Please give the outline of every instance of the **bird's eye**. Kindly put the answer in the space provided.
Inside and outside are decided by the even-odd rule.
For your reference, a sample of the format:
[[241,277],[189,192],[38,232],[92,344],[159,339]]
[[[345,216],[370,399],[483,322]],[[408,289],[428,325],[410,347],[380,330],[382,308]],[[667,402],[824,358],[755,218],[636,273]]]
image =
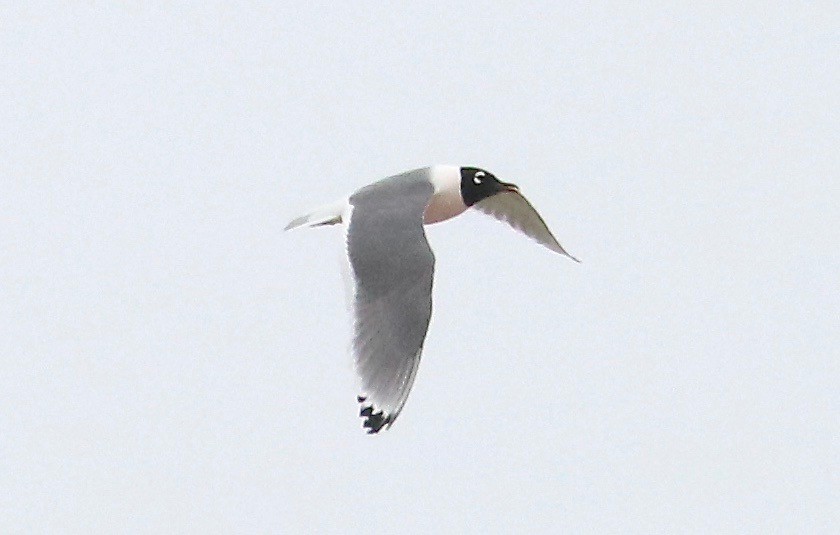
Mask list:
[[476,172],[473,178],[473,180],[474,184],[479,185],[482,183],[482,180],[485,175],[485,173],[481,171],[477,172]]

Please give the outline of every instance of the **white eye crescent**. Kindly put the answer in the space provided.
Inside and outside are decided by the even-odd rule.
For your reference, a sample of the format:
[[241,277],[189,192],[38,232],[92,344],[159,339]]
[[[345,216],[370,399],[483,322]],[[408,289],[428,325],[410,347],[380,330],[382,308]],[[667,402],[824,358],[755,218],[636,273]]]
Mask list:
[[473,180],[474,184],[479,185],[482,183],[482,179],[485,175],[485,173],[481,171],[477,171],[479,172],[476,172],[473,178]]

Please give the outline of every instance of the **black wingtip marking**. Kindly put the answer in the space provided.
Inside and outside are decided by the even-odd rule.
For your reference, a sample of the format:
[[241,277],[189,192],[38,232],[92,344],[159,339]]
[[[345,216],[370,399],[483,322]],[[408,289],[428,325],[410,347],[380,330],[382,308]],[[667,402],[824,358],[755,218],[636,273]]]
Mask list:
[[[363,405],[359,413],[360,417],[364,418],[363,427],[367,430],[367,434],[377,434],[382,428],[391,423],[393,419],[391,415],[387,415],[381,410],[374,412],[372,405]],[[356,397],[359,403],[364,403],[367,398],[361,395]]]

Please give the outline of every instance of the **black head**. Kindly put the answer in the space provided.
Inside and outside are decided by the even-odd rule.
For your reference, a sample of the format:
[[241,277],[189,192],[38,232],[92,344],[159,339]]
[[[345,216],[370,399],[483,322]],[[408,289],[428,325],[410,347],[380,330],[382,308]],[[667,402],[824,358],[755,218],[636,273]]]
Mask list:
[[484,199],[503,192],[518,191],[517,186],[499,181],[494,175],[482,169],[473,167],[463,167],[460,169],[461,175],[461,195],[464,202],[467,206],[471,206],[476,203]]

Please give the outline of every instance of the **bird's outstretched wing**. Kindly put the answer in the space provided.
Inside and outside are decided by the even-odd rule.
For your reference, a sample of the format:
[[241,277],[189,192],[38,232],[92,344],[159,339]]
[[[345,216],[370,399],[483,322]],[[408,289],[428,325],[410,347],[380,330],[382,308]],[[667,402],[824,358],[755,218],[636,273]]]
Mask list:
[[361,405],[360,413],[369,434],[391,426],[402,409],[414,381],[431,315],[431,299],[434,265],[434,256],[428,244],[423,227],[423,213],[433,193],[433,187],[421,170],[383,180],[361,189],[350,197],[349,217],[345,217],[347,250],[352,284],[351,306],[354,324],[353,355],[362,390],[357,399]]
[[553,251],[568,257],[577,262],[580,261],[568,253],[560,244],[551,232],[542,218],[526,198],[518,192],[510,191],[508,192],[500,193],[484,199],[473,205],[473,207],[499,220],[507,223],[512,227]]

